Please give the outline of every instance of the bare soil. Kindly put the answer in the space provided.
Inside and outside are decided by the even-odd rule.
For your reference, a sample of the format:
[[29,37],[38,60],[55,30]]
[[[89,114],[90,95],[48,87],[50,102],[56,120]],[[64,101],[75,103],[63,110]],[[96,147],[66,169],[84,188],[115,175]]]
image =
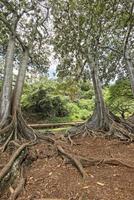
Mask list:
[[[33,155],[35,159],[25,170],[25,177],[27,178],[26,185],[23,191],[20,195],[18,200],[57,200],[134,200],[134,169],[123,166],[116,166],[106,165],[102,164],[85,168],[85,169],[88,176],[84,181],[78,170],[71,164],[66,164],[64,159],[54,152],[52,147],[47,143],[42,143],[35,146],[30,150]],[[102,159],[106,159],[115,158],[129,165],[134,166],[134,144],[125,144],[122,142],[115,140],[109,140],[101,138],[91,138],[87,137],[85,138],[78,138],[74,140],[76,145],[71,146],[63,142],[63,147],[66,152],[70,152],[80,156],[97,158]],[[5,164],[5,156],[7,159],[9,158],[6,152],[4,157],[0,160],[0,165]],[[8,200],[10,192],[7,192],[4,197],[0,200]]]

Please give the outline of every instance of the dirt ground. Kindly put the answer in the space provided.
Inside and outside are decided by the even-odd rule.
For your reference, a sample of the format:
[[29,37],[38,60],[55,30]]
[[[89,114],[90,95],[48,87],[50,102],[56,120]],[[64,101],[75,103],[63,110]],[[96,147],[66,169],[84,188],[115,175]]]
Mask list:
[[[123,166],[114,166],[101,164],[96,166],[86,167],[85,169],[88,175],[88,176],[84,181],[79,172],[73,165],[69,164],[65,164],[65,160],[60,157],[59,155],[52,151],[51,145],[44,143],[36,145],[32,148],[31,152],[33,152],[37,160],[27,167],[25,171],[25,176],[27,179],[25,187],[18,200],[43,200],[47,199],[56,200],[134,200],[134,169]],[[63,145],[65,150],[68,152],[72,152],[77,155],[80,155],[86,157],[90,157],[103,159],[114,158],[118,159],[129,165],[134,166],[134,144],[129,144],[127,145],[122,142],[115,140],[109,140],[101,138],[91,138],[88,137],[84,138],[75,139],[76,144],[72,148],[69,144]],[[0,200],[8,200],[9,192]],[[4,163],[6,162],[1,160],[0,165],[2,161]]]

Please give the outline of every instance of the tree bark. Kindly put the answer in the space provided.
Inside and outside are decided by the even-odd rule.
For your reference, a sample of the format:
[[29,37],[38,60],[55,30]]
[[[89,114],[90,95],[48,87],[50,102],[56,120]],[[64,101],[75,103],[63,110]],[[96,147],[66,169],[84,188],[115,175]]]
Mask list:
[[91,75],[94,89],[95,95],[95,109],[93,117],[95,121],[96,125],[97,128],[101,128],[107,130],[109,129],[108,111],[108,109],[106,107],[103,96],[102,91],[102,89],[98,74],[97,64],[94,62],[92,62],[91,67]]
[[11,99],[12,87],[13,68],[14,51],[15,49],[15,40],[14,36],[10,35],[8,45],[6,57],[5,64],[5,68],[4,79],[3,84],[1,97],[0,110],[0,117],[1,121],[0,126],[4,126],[3,125],[9,116],[10,114]]
[[134,97],[134,66],[132,60],[128,58],[126,58],[127,67],[127,71],[128,71],[131,85],[133,95]]
[[13,98],[12,111],[12,113],[13,117],[19,107],[21,96],[23,89],[24,82],[27,66],[29,57],[28,48],[25,48],[23,52],[23,54],[20,69],[19,67],[19,72],[17,78],[16,84],[15,86]]

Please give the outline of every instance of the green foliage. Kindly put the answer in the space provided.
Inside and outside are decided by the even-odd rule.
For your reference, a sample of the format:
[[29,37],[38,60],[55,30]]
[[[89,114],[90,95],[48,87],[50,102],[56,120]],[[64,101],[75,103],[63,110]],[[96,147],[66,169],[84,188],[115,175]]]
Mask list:
[[61,82],[60,82],[53,80],[49,80],[45,78],[39,81],[29,85],[25,83],[24,92],[22,96],[22,102],[21,100],[23,110],[27,112],[36,113],[42,117],[43,119],[47,119],[52,122],[57,122],[85,120],[92,113],[93,107],[93,103],[92,99],[93,91],[90,83],[84,83],[84,86],[82,82],[77,84],[69,80]]
[[29,111],[36,113],[40,113],[43,117],[63,117],[67,115],[68,113],[64,105],[64,101],[60,98],[60,96],[53,96],[55,89],[53,82],[46,79],[46,84],[42,84],[44,83],[44,80],[40,82],[35,83],[32,85],[26,85],[25,88],[24,93],[22,97],[22,106],[24,110]]
[[[86,120],[92,112],[92,110],[93,110],[91,105],[93,105],[93,102],[87,100],[81,99],[83,100],[78,100],[80,101],[73,103],[75,102],[71,103],[72,102],[68,103],[67,104],[67,109],[69,112],[70,120],[75,121],[82,120]],[[84,103],[81,101],[85,101]],[[89,102],[89,106],[88,104]]]
[[80,99],[78,103],[79,108],[82,109],[86,109],[92,111],[94,107],[93,100],[91,99]]
[[94,95],[93,86],[92,86],[90,81],[88,80],[86,81],[81,81],[79,84],[79,86],[81,90],[81,95],[80,95],[82,99],[92,99],[93,95]]
[[[91,117],[94,107],[94,99],[93,90],[92,86],[90,82],[83,82],[81,81],[75,85],[77,83],[70,84],[69,80],[61,82],[57,80],[49,80],[45,78],[39,81],[29,85],[25,83],[24,92],[22,98],[22,108],[27,112],[31,113],[35,113],[45,120],[47,119],[50,122],[62,122],[73,121],[86,120],[90,115]],[[123,117],[127,117],[134,112],[134,102],[131,90],[130,82],[126,79],[122,79],[124,80],[119,80],[114,84],[108,87],[105,87],[103,92],[104,92],[105,101],[112,112],[119,116]],[[72,88],[76,88],[75,93],[70,96],[70,92]],[[72,96],[73,95],[73,99]]]
[[113,85],[108,88],[106,88],[104,94],[105,92],[105,98],[107,103],[109,107],[115,114],[124,118],[129,116],[130,115],[134,113],[134,101],[131,89],[130,83],[128,79],[121,79],[123,80],[119,80]]
[[[131,8],[133,11],[133,2],[129,0],[122,1],[100,0],[93,1],[81,0],[78,1],[74,0],[56,0],[56,4],[54,0],[49,0],[52,10],[54,29],[54,34],[52,40],[56,57],[59,59],[59,64],[57,68],[58,76],[63,77],[67,77],[82,76],[87,67],[91,67],[91,59],[88,57],[97,59],[98,63],[99,76],[103,84],[107,84],[119,77],[128,77],[127,65],[124,61],[124,57],[123,53],[124,49],[124,42],[126,38],[128,52],[128,54],[133,62],[133,51],[134,47],[133,42],[134,12],[130,12]],[[131,23],[131,27],[129,31],[129,29]]]
[[57,89],[57,93],[62,95],[67,96],[69,97],[71,101],[75,101],[78,97],[80,92],[80,87],[79,89],[78,84],[70,79],[66,79],[68,80],[62,81],[57,82],[56,89]]

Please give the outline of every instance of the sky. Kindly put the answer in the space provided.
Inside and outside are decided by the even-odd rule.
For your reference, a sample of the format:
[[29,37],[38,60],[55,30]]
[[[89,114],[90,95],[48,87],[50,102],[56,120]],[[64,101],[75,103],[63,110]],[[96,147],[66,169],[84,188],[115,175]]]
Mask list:
[[56,68],[57,64],[53,63],[54,64],[50,66],[48,73],[49,77],[53,79],[56,77]]
[[49,77],[53,79],[56,78],[56,69],[58,64],[58,60],[54,58],[54,53],[52,53],[49,58],[50,62],[51,60],[49,71],[48,70]]

